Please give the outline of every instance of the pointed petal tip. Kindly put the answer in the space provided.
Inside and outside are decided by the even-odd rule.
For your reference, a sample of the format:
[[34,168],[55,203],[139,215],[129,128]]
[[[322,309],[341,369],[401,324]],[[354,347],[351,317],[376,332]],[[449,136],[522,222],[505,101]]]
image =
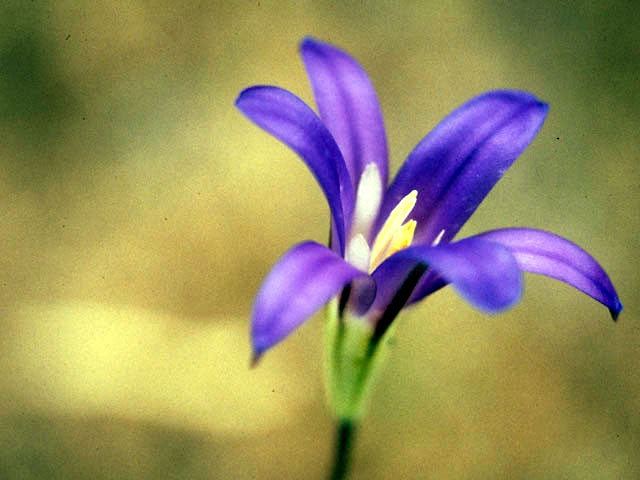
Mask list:
[[241,105],[253,91],[265,88],[270,88],[266,85],[254,85],[245,88],[241,90],[236,99],[234,105],[242,110]]
[[254,86],[250,86],[252,87],[243,88],[245,89],[241,90],[236,99],[234,102],[235,106],[242,111],[242,106],[241,106],[248,93],[255,88],[257,87]]
[[541,123],[545,120],[548,114],[550,107],[548,103],[540,99],[533,94],[524,91],[531,99],[532,103],[532,107],[536,109],[538,113]]
[[477,97],[478,99],[483,98],[490,98],[496,96],[501,97],[499,96],[510,98],[517,101],[523,105],[527,104],[533,107],[537,107],[542,115],[542,119],[546,118],[550,107],[548,103],[542,100],[532,93],[524,90],[511,90],[506,89],[502,90],[493,90]]
[[303,50],[309,47],[311,47],[317,44],[317,40],[310,36],[304,36],[300,42],[300,47],[299,45],[300,50]]
[[500,97],[523,103],[538,103],[541,105],[547,105],[545,101],[540,100],[536,95],[526,90],[506,88],[498,88],[496,89],[488,90],[469,100],[472,102],[477,101],[481,101],[492,98]]
[[545,102],[538,99],[537,104],[538,102],[538,104],[545,116],[548,114],[550,108],[549,104]]
[[246,89],[243,89],[238,95],[235,100],[234,103],[234,104],[237,108],[241,108],[240,107],[241,100]]
[[299,45],[299,51],[302,53],[308,52],[312,50],[316,52],[320,52],[323,47],[326,48],[332,47],[324,42],[322,42],[311,36],[304,36]]
[[249,366],[250,369],[254,369],[258,365],[261,360],[263,356],[263,352],[254,351],[252,354],[250,361]]
[[613,321],[616,323],[620,313],[624,309],[623,305],[618,298],[615,301],[615,307],[609,309],[610,314]]

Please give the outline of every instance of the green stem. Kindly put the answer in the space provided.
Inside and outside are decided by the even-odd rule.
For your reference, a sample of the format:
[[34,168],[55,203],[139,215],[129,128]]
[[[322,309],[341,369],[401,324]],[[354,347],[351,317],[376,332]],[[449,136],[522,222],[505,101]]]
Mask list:
[[349,462],[355,434],[355,424],[353,420],[349,419],[341,419],[338,423],[336,434],[335,450],[333,467],[330,478],[332,480],[341,480],[345,479],[349,468]]

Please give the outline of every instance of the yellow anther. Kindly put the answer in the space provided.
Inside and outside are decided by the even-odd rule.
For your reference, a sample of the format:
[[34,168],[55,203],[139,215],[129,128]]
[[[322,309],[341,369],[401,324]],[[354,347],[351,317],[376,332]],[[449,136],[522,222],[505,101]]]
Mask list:
[[[402,199],[391,212],[389,216],[378,233],[371,249],[370,272],[374,269],[385,259],[389,256],[388,248],[403,225],[405,221],[415,206],[417,199],[417,191],[413,190]],[[408,232],[411,228],[411,240],[415,229],[415,221],[413,227],[406,227]],[[407,225],[411,223],[407,221]]]
[[369,269],[369,273],[373,272],[377,266],[393,254],[410,246],[412,242],[417,224],[416,220],[410,220],[402,225],[396,232],[384,253],[376,263],[370,263]]
[[402,225],[400,229],[396,233],[393,238],[386,252],[386,258],[392,255],[398,251],[406,248],[411,245],[417,224],[416,220],[410,220]]

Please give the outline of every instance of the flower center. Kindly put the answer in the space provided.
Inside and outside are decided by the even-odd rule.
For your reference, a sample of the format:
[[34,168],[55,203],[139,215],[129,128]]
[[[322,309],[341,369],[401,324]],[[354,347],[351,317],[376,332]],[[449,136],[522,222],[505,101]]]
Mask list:
[[348,243],[346,253],[346,260],[358,268],[369,273],[373,272],[384,260],[398,251],[411,245],[417,224],[415,220],[406,221],[416,203],[417,197],[417,191],[413,190],[401,200],[391,212],[375,238],[371,248],[366,240],[380,204],[382,193],[382,187],[377,167],[373,163],[367,165],[359,183],[351,237]]

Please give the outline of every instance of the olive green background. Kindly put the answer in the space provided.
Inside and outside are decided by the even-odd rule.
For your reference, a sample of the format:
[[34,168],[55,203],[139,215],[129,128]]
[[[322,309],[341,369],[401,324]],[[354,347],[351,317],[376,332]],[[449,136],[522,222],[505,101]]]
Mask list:
[[512,225],[549,229],[582,245],[606,267],[626,307],[615,325],[603,306],[562,283],[529,275],[523,301],[507,313],[491,317],[476,312],[447,288],[400,317],[394,348],[378,382],[356,446],[353,478],[640,479],[640,415],[639,236],[640,11],[633,2],[280,2],[70,1],[10,0],[0,6],[0,473],[2,479],[98,479],[323,478],[329,465],[333,425],[322,395],[322,318],[320,314],[267,355],[258,369],[249,370],[248,318],[254,294],[271,266],[289,246],[305,239],[326,240],[329,214],[319,186],[294,154],[242,117],[232,104],[242,87],[276,83],[313,102],[296,46],[305,34],[337,44],[353,54],[370,73],[384,111],[394,173],[413,146],[453,108],[475,95],[497,87],[529,90],[552,105],[549,117],[537,138],[489,195],[459,236]]

